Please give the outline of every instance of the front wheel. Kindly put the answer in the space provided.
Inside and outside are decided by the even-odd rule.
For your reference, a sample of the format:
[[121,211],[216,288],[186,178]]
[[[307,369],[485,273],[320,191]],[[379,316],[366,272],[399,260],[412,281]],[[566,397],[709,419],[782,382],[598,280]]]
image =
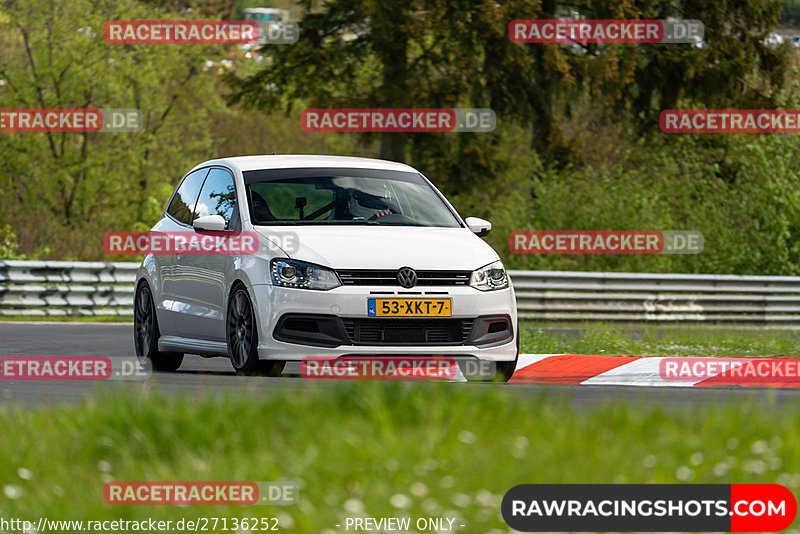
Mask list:
[[227,343],[230,360],[237,374],[278,376],[280,372],[280,362],[260,361],[258,355],[258,330],[252,304],[246,289],[242,287],[237,287],[231,296],[228,307],[227,322]]
[[520,339],[521,335],[519,329],[519,321],[516,322],[516,358],[512,361],[496,362],[496,372],[495,376],[497,381],[508,382],[512,377],[516,369],[518,362],[520,347]]
[[510,361],[496,362],[496,369],[495,380],[502,382],[508,382],[513,375],[517,364],[516,358],[514,361]]
[[144,369],[150,364],[153,370],[160,371],[176,371],[180,366],[184,357],[183,353],[167,352],[162,352],[158,350],[159,329],[152,294],[146,282],[142,282],[137,289],[134,301],[134,339],[136,356],[140,366]]

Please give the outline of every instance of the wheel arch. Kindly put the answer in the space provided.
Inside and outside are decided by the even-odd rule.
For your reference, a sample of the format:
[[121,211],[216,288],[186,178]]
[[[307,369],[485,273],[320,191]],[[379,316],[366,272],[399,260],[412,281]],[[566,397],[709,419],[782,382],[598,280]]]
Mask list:
[[254,305],[255,299],[254,299],[250,289],[247,285],[246,282],[239,277],[236,277],[232,282],[228,291],[225,297],[225,320],[224,318],[225,324],[224,326],[225,330],[225,340],[228,345],[228,324],[230,312],[231,299],[233,295],[238,288],[243,288],[246,292],[253,308],[253,311],[257,320],[258,316]]

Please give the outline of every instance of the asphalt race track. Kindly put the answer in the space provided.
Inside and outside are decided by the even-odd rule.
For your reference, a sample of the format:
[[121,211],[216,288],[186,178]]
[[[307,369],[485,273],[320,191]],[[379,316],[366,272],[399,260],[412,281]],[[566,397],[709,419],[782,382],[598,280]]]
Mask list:
[[[28,406],[47,405],[80,400],[91,396],[99,390],[137,390],[155,388],[168,393],[211,394],[244,390],[258,392],[286,388],[333,387],[334,381],[311,381],[295,376],[273,378],[235,376],[229,360],[222,358],[205,358],[187,354],[180,370],[174,373],[156,373],[147,380],[87,381],[64,380],[20,381],[0,379],[0,405]],[[592,406],[600,402],[658,403],[666,406],[703,405],[718,402],[761,402],[775,406],[798,399],[797,388],[724,387],[718,388],[682,388],[666,387],[648,388],[608,385],[599,386],[577,385],[546,385],[526,383],[453,383],[451,387],[505,387],[522,402],[533,399],[535,394],[545,391],[554,396],[567,395],[576,406]],[[134,357],[132,323],[104,323],[0,322],[0,356],[106,356],[112,359]]]

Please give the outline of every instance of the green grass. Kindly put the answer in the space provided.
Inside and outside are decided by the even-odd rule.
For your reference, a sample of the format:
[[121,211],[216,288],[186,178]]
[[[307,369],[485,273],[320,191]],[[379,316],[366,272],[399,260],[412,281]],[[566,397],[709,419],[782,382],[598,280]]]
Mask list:
[[523,353],[543,354],[556,353],[644,356],[724,356],[728,357],[785,356],[800,356],[800,333],[784,330],[715,328],[694,326],[678,327],[626,327],[598,324],[582,324],[563,327],[571,329],[581,329],[576,333],[554,328],[550,325],[522,322],[521,327],[521,345]]
[[[347,382],[315,384],[256,395],[246,389],[236,394],[176,397],[136,389],[114,396],[101,394],[85,403],[42,410],[1,409],[0,420],[4,443],[0,456],[0,517],[67,519],[169,519],[207,517],[279,517],[287,532],[320,533],[344,532],[334,526],[359,510],[372,517],[407,515],[412,518],[456,515],[469,533],[508,532],[498,510],[503,493],[519,483],[779,483],[800,491],[800,421],[794,408],[780,409],[766,401],[726,405],[661,407],[656,404],[602,403],[578,411],[560,391],[521,393],[517,388],[439,383]],[[195,480],[296,481],[301,485],[300,502],[287,507],[249,506],[107,506],[102,496],[104,482],[111,480]]]

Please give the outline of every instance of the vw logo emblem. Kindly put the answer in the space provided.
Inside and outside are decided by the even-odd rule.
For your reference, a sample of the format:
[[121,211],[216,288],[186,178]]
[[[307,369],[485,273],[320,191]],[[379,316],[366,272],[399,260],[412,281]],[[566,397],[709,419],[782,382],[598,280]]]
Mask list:
[[397,280],[400,285],[405,288],[411,288],[415,286],[417,282],[417,276],[414,270],[408,267],[403,267],[399,269],[397,276]]

